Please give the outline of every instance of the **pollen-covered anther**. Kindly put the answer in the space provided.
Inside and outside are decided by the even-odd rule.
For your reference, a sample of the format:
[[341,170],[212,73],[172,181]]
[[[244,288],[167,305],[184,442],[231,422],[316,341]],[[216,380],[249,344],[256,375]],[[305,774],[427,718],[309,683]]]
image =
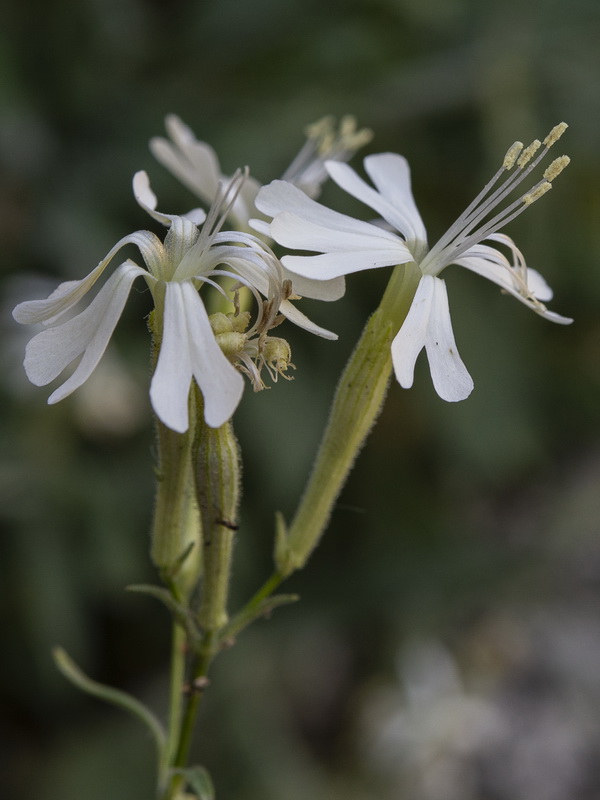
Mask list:
[[523,150],[520,156],[517,161],[518,168],[523,168],[532,158],[541,146],[541,142],[536,139],[527,147]]
[[357,130],[357,123],[356,118],[352,115],[346,115],[341,118],[339,129],[339,135],[342,145],[350,149],[355,150],[369,143],[373,139],[373,134],[372,130],[365,128]]
[[511,170],[515,163],[517,159],[521,153],[524,147],[523,143],[517,140],[508,150],[504,158],[503,165],[503,170]]
[[318,139],[330,132],[333,128],[334,119],[331,115],[327,115],[322,118],[304,127],[304,133],[308,139]]
[[525,205],[529,205],[536,201],[552,188],[552,184],[548,181],[545,181],[536,188],[531,192],[523,196],[522,201]]
[[561,122],[553,128],[543,141],[544,146],[548,148],[552,146],[563,134],[567,130],[568,124],[564,122]]
[[552,162],[544,172],[544,178],[548,181],[552,181],[567,167],[570,162],[570,157],[563,155]]

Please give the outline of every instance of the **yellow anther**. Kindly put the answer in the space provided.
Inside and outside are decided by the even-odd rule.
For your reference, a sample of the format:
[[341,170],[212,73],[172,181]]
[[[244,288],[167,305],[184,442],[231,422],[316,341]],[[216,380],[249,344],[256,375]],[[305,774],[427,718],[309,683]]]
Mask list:
[[318,145],[318,151],[320,155],[324,155],[330,152],[335,141],[335,135],[334,131],[326,131],[322,136],[321,140]]
[[523,168],[531,159],[535,154],[541,146],[541,142],[536,139],[527,147],[523,151],[518,159],[517,164],[519,168]]
[[333,128],[334,118],[330,115],[328,115],[306,126],[304,130],[305,135],[310,139],[313,138],[319,138],[323,136]]
[[544,145],[549,148],[561,137],[569,125],[565,122],[561,122],[553,128],[543,141]]
[[348,114],[343,116],[340,122],[339,128],[339,132],[341,137],[352,136],[356,133],[356,118],[352,115]]
[[373,132],[367,128],[357,130],[356,118],[352,115],[346,115],[340,120],[339,131],[339,137],[342,144],[351,149],[357,149],[369,143],[373,137]]
[[552,188],[552,184],[547,181],[540,185],[530,193],[523,196],[522,201],[525,205],[529,205],[536,201]]
[[566,167],[570,162],[570,157],[563,155],[552,162],[544,172],[544,178],[548,181],[553,181]]
[[508,170],[512,169],[524,146],[522,142],[516,141],[509,149],[506,154],[504,158],[503,165],[503,169]]

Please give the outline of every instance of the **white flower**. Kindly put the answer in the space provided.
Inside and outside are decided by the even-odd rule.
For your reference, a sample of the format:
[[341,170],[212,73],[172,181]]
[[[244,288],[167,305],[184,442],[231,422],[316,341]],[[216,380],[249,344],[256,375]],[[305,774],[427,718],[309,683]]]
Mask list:
[[[252,291],[258,303],[257,320],[246,336],[276,323],[275,314],[278,310],[301,327],[329,339],[336,336],[314,325],[289,302],[282,266],[266,245],[250,233],[219,231],[244,181],[245,174],[237,172],[227,187],[219,186],[208,215],[198,209],[183,217],[164,214],[156,211],[156,200],[145,172],[137,172],[133,182],[134,195],[140,206],[156,220],[169,228],[163,242],[152,232],[139,231],[121,239],[91,273],[82,280],[62,283],[47,299],[22,302],[14,309],[13,316],[20,323],[41,323],[47,327],[30,341],[26,349],[25,370],[34,385],[46,385],[55,379],[77,358],[82,356],[75,370],[50,396],[48,403],[58,402],[83,384],[94,370],[105,350],[121,314],[134,280],[143,276],[151,291],[162,327],[158,357],[150,389],[150,398],[155,412],[164,424],[180,433],[188,429],[188,398],[192,378],[196,381],[203,395],[205,420],[209,426],[218,427],[228,420],[236,409],[243,391],[243,377],[219,347],[198,290],[205,283],[223,292],[214,279],[223,276],[231,277]],[[119,251],[128,243],[137,246],[145,263],[143,269],[128,258],[114,271],[87,307],[75,315],[64,320],[90,290]]]
[[[306,142],[283,175],[283,179],[292,183],[312,198],[319,195],[321,184],[329,177],[324,165],[327,160],[346,161],[372,138],[372,132],[367,129],[357,130],[354,116],[343,116],[337,131],[332,117],[328,116],[306,127]],[[177,115],[171,114],[166,117],[165,126],[170,139],[155,137],[150,140],[150,148],[155,158],[199,198],[210,205],[220,183],[229,180],[222,172],[218,157],[211,145],[197,139],[192,130]],[[237,230],[252,231],[248,221],[256,216],[255,199],[262,185],[249,175],[242,188],[231,203],[228,212],[229,221]],[[328,301],[338,300],[345,292],[345,284],[343,276],[327,281],[308,280],[297,275],[285,275],[293,281],[294,292],[301,296]],[[261,232],[265,237],[267,228],[266,223]]]
[[[258,192],[256,206],[273,221],[267,227],[260,219],[252,225],[286,247],[320,253],[316,255],[287,255],[281,260],[286,269],[305,278],[331,280],[358,271],[415,262],[422,274],[410,310],[392,344],[392,357],[397,380],[405,388],[412,387],[415,361],[425,347],[435,390],[446,401],[461,401],[471,393],[473,382],[458,353],[452,329],[445,281],[438,276],[449,264],[458,264],[491,280],[537,313],[554,322],[568,324],[571,320],[548,310],[543,302],[552,298],[552,291],[538,272],[527,267],[522,254],[511,239],[497,232],[551,188],[551,182],[570,161],[566,156],[555,159],[532,188],[491,216],[493,212],[529,174],[568,126],[562,122],[551,131],[542,144],[537,140],[528,147],[516,142],[507,152],[501,168],[459,218],[432,248],[428,248],[425,228],[413,198],[407,161],[402,156],[390,153],[369,156],[363,162],[375,189],[346,164],[327,162],[325,166],[332,179],[343,189],[376,211],[392,230],[351,218],[322,206],[288,183],[275,181]],[[509,259],[496,245],[507,247]],[[495,188],[501,177],[506,179]]]

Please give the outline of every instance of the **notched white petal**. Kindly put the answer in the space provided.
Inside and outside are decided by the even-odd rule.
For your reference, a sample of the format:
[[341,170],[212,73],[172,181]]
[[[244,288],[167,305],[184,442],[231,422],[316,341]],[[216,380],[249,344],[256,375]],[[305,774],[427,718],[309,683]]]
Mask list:
[[415,362],[422,349],[426,349],[432,380],[437,394],[446,401],[454,402],[466,399],[473,389],[473,381],[458,353],[452,329],[446,289],[444,281],[436,277],[426,275],[421,279],[408,314],[399,332],[392,342],[392,359],[397,379],[403,388],[410,388],[413,383]]
[[415,206],[412,214],[406,204],[398,205],[392,204],[389,199],[368,185],[350,166],[337,162],[327,162],[326,167],[332,179],[344,190],[380,214],[391,226],[402,234],[406,240],[413,242],[418,239],[424,242],[425,238],[422,223]]
[[90,304],[78,315],[55,327],[42,331],[31,340],[26,349],[25,368],[29,381],[39,386],[49,384],[75,359],[83,353],[81,360],[73,373],[49,398],[48,403],[55,403],[63,399],[84,383],[95,368],[104,352],[120,317],[134,280],[140,275],[147,276],[147,272],[131,262],[126,262],[116,270]]
[[155,372],[151,384],[150,395],[154,410],[163,423],[177,432],[185,432],[189,426],[188,409],[188,399],[192,376],[196,380],[203,395],[205,420],[210,427],[218,427],[230,419],[240,401],[243,390],[243,379],[224,355],[216,341],[204,306],[194,286],[188,281],[181,283],[168,283],[166,289],[163,339]]
[[441,279],[434,277],[434,289],[432,306],[425,345],[433,383],[436,391],[441,398],[449,402],[456,402],[466,399],[473,389],[473,381],[459,355],[453,333],[446,287],[445,282]]
[[17,305],[13,312],[13,316],[16,321],[23,324],[33,324],[42,323],[46,325],[54,324],[65,314],[72,310],[91,289],[119,250],[127,244],[134,244],[139,248],[146,261],[158,258],[161,251],[162,245],[155,235],[147,231],[139,231],[122,238],[86,277],[80,280],[63,282],[45,299],[25,301]]
[[412,230],[408,237],[426,242],[427,238],[425,227],[416,205],[412,192],[410,170],[407,160],[403,156],[392,153],[382,153],[368,156],[364,160],[365,170],[382,196],[394,207],[401,211]]

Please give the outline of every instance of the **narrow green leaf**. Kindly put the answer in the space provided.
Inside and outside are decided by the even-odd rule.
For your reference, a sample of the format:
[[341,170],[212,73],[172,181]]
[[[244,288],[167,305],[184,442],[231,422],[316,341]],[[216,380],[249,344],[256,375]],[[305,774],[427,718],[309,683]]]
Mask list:
[[200,633],[188,609],[178,602],[168,590],[159,586],[141,584],[143,585],[129,585],[126,590],[154,597],[164,604],[171,612],[176,620],[184,629],[187,633],[190,645],[194,650],[199,643],[200,639]]
[[72,683],[78,688],[84,692],[123,709],[137,718],[147,726],[155,741],[160,758],[164,750],[166,739],[165,732],[162,725],[153,713],[143,704],[135,698],[127,693],[102,684],[91,679],[81,670],[62,648],[56,647],[52,652],[55,663],[60,672]]
[[228,625],[223,628],[219,636],[220,641],[223,642],[236,636],[244,629],[260,617],[266,617],[277,607],[295,602],[299,600],[299,595],[293,594],[281,594],[268,597],[255,604],[243,608],[238,614],[233,617]]
[[275,514],[275,537],[274,558],[275,564],[278,570],[284,573],[286,568],[289,555],[288,534],[286,521],[282,513],[278,511]]
[[214,800],[215,796],[215,791],[213,783],[208,772],[204,767],[199,766],[189,767],[189,768],[173,770],[174,774],[182,775],[185,779],[196,795],[197,800]]

